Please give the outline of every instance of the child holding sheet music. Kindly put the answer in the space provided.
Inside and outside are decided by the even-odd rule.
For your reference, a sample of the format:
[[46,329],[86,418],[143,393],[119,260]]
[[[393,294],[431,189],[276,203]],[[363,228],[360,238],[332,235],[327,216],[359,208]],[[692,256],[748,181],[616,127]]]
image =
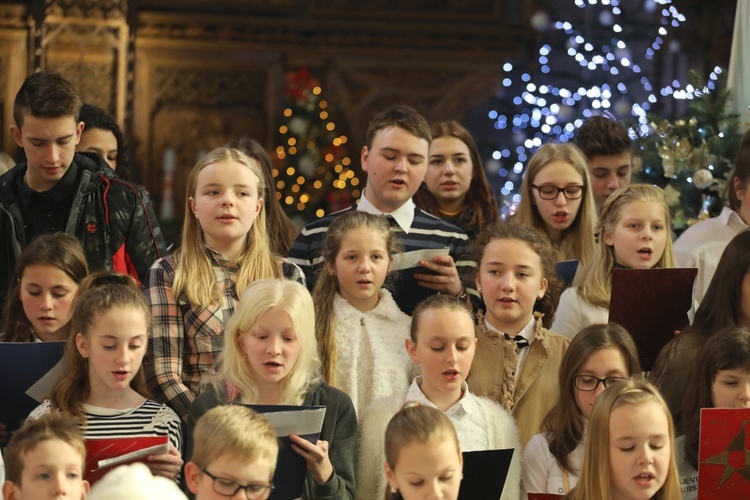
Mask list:
[[391,500],[414,500],[426,498],[438,498],[446,500],[457,500],[462,474],[462,456],[456,432],[449,418],[442,412],[434,408],[408,401],[390,420],[385,431],[384,462],[385,472],[392,495]]
[[274,488],[272,481],[276,465],[279,448],[275,431],[266,418],[243,406],[227,405],[217,407],[208,411],[200,418],[195,427],[193,436],[195,447],[193,455],[185,467],[185,478],[189,489],[195,496],[195,500],[207,500],[233,497],[242,489],[246,498],[254,500],[268,499]]
[[479,315],[476,328],[478,341],[474,367],[468,379],[469,388],[476,394],[495,400],[512,413],[519,428],[521,445],[525,445],[532,436],[540,432],[541,422],[559,397],[558,371],[570,340],[547,330],[553,318],[560,285],[554,271],[554,251],[545,235],[537,230],[513,221],[489,226],[478,238],[476,260],[479,264],[476,283],[486,306],[486,313]]
[[406,341],[406,348],[414,363],[422,367],[422,375],[414,379],[407,391],[374,403],[366,412],[361,422],[360,453],[357,498],[384,498],[386,482],[380,465],[387,459],[383,446],[383,436],[386,424],[406,401],[415,401],[422,405],[436,408],[445,413],[454,426],[463,451],[474,451],[513,448],[514,454],[503,491],[503,499],[517,499],[520,491],[520,446],[517,429],[510,414],[498,404],[486,398],[480,398],[470,392],[465,382],[473,361],[477,342],[472,314],[460,299],[446,295],[434,295],[421,302],[413,312],[410,336]]
[[188,177],[182,243],[178,251],[155,262],[148,273],[146,295],[154,320],[154,329],[149,348],[146,370],[149,389],[159,401],[169,404],[184,419],[197,392],[201,375],[213,372],[215,357],[222,349],[224,324],[233,313],[238,299],[250,283],[257,279],[274,277],[304,280],[301,270],[293,264],[272,254],[267,230],[263,197],[266,189],[260,163],[236,149],[216,148],[198,161]]
[[677,463],[683,500],[697,498],[698,484],[698,456],[700,437],[700,417],[702,408],[750,408],[750,328],[743,326],[729,326],[720,330],[708,339],[692,368],[689,386],[690,390],[686,392],[683,409],[685,434],[676,439],[676,449]]
[[406,391],[413,366],[404,348],[404,342],[408,335],[411,319],[399,309],[388,290],[382,287],[397,250],[397,242],[384,217],[361,211],[350,211],[335,219],[327,231],[322,252],[325,263],[319,274],[313,293],[316,315],[316,332],[324,377],[328,383],[342,390],[349,395],[359,415],[375,400]]
[[551,330],[571,338],[589,324],[602,324],[608,322],[612,279],[612,269],[616,267],[636,269],[665,268],[675,267],[670,234],[671,220],[662,189],[648,184],[632,184],[619,189],[608,198],[603,207],[596,228],[598,243],[593,261],[585,267],[578,287],[567,289],[560,298],[555,319]]
[[54,233],[37,236],[23,251],[16,262],[13,280],[13,286],[7,297],[3,313],[2,342],[67,341],[69,334],[69,324],[73,300],[79,285],[88,273],[88,267],[83,248],[79,240],[73,236],[63,233]]
[[515,219],[524,224],[541,230],[546,234],[557,251],[555,261],[579,260],[583,266],[591,262],[594,252],[594,226],[596,218],[596,210],[588,168],[588,162],[583,154],[575,145],[568,143],[549,143],[540,147],[529,161],[521,188],[521,199]]
[[684,330],[667,344],[660,352],[653,366],[650,379],[660,389],[672,412],[677,431],[681,432],[683,428],[682,406],[688,387],[691,371],[699,352],[709,338],[722,328],[731,325],[741,325],[750,328],[750,250],[750,231],[743,231],[733,238],[726,247],[716,268],[713,278],[697,311],[692,325]]
[[61,415],[49,415],[34,421],[28,421],[15,432],[5,452],[6,460],[5,468],[7,479],[2,485],[2,496],[7,500],[32,500],[63,497],[72,500],[84,500],[89,490],[89,483],[83,479],[86,454],[83,436],[72,418]]
[[77,417],[87,440],[157,436],[169,436],[169,453],[149,456],[146,462],[153,474],[176,479],[183,464],[180,453],[182,438],[180,421],[175,412],[165,405],[157,403],[141,394],[142,380],[141,364],[146,351],[147,341],[151,326],[150,310],[135,280],[129,276],[106,272],[88,276],[81,284],[71,322],[71,330],[78,333],[70,337],[66,355],[70,363],[70,370],[54,387],[50,399],[35,409],[28,418],[36,419],[56,410]]
[[[227,324],[224,334],[224,349],[219,359],[216,376],[207,377],[202,383],[206,387],[192,405],[188,417],[188,437],[198,420],[209,409],[226,404],[240,404],[325,406],[326,410],[319,441],[312,443],[295,434],[290,435],[293,447],[307,462],[308,472],[304,495],[309,499],[354,499],[354,464],[357,441],[357,417],[350,399],[346,394],[324,382],[320,377],[320,363],[315,335],[313,301],[307,289],[297,282],[275,279],[261,279],[250,284],[240,299],[237,310]],[[187,458],[191,459],[191,444],[188,448]]]
[[611,500],[617,498],[672,500],[681,500],[674,454],[674,430],[668,408],[654,386],[644,380],[629,380],[615,383],[599,397],[593,407],[589,422],[589,435],[586,441],[584,461],[577,485],[563,500]]
[[562,494],[568,493],[577,483],[582,463],[588,424],[593,404],[607,386],[617,381],[641,375],[637,350],[634,341],[623,327],[614,323],[603,325],[592,325],[584,329],[574,337],[563,359],[559,374],[560,397],[557,403],[546,417],[542,425],[542,433],[533,436],[524,450],[523,479],[524,499],[527,492]]

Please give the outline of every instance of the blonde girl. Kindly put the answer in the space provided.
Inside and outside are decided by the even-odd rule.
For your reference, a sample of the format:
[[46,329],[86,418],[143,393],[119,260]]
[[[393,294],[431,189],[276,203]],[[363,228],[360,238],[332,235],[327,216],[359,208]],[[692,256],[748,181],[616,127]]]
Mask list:
[[578,287],[568,289],[562,294],[557,310],[557,315],[551,329],[556,332],[571,338],[587,325],[607,323],[610,303],[612,272],[614,267],[641,269],[674,267],[671,236],[671,220],[662,189],[648,184],[632,184],[619,189],[608,198],[602,209],[596,230],[599,237],[594,260],[584,270]]
[[71,321],[72,333],[66,353],[71,370],[54,386],[50,398],[32,412],[29,418],[36,419],[52,411],[59,411],[77,418],[84,433],[86,439],[156,436],[169,436],[169,453],[149,456],[146,464],[154,474],[176,479],[183,463],[181,458],[182,436],[180,420],[172,409],[143,395],[141,364],[146,351],[151,325],[150,311],[135,280],[131,277],[110,272],[102,272],[88,277],[81,284]]
[[655,387],[645,380],[630,380],[615,383],[597,399],[592,411],[589,423],[589,435],[586,443],[585,456],[578,484],[572,492],[565,496],[565,500],[611,500],[619,498],[635,498],[665,500],[677,500],[681,499],[674,453],[674,430],[668,408]]
[[610,384],[639,375],[641,370],[635,343],[626,330],[618,324],[610,323],[606,325],[590,325],[573,338],[563,360],[559,373],[560,399],[542,422],[542,432],[533,436],[524,450],[523,478],[524,498],[528,492],[564,494],[576,485],[582,463],[589,418],[594,402]]
[[363,416],[360,428],[360,453],[357,498],[384,498],[386,481],[380,466],[386,458],[382,439],[386,424],[406,401],[414,401],[422,405],[436,408],[445,414],[454,426],[462,451],[473,451],[514,448],[515,452],[503,491],[502,499],[517,499],[520,492],[520,446],[518,431],[511,415],[494,401],[478,397],[470,392],[465,381],[472,367],[476,346],[473,315],[460,299],[446,295],[436,295],[422,301],[414,310],[410,335],[406,342],[406,349],[415,364],[421,366],[421,375],[414,380],[406,392],[375,402]]
[[385,218],[360,211],[350,211],[335,219],[327,232],[322,252],[325,263],[317,279],[313,293],[316,315],[316,332],[322,365],[322,373],[327,382],[348,394],[360,415],[373,400],[405,391],[408,386],[413,366],[403,346],[408,335],[411,319],[398,308],[389,291],[383,287],[398,246]]
[[69,322],[72,311],[72,303],[79,285],[88,274],[88,266],[82,246],[78,239],[65,233],[54,233],[37,236],[22,252],[16,264],[12,288],[7,297],[3,313],[2,342],[67,341],[69,336]]
[[407,402],[389,421],[385,433],[385,460],[383,465],[392,496],[390,500],[415,500],[427,498],[440,498],[446,500],[457,500],[462,474],[462,456],[456,433],[450,420],[441,412],[436,409],[411,402]]
[[522,447],[535,434],[539,433],[542,421],[559,397],[558,370],[570,341],[547,330],[554,316],[556,299],[559,295],[560,283],[556,277],[554,267],[555,252],[542,232],[513,220],[491,226],[481,233],[476,244],[476,260],[479,264],[475,281],[486,306],[486,311],[478,315],[476,331],[478,342],[474,366],[468,381],[469,388],[476,394],[495,400],[513,414],[518,425]]
[[575,145],[568,143],[552,143],[541,146],[529,161],[521,188],[521,201],[515,216],[518,221],[526,225],[543,231],[557,250],[556,261],[577,259],[584,265],[590,263],[594,254],[594,226],[596,219],[596,209],[588,169],[588,163],[584,155]]
[[233,313],[238,299],[249,284],[258,279],[271,277],[303,280],[301,270],[292,264],[271,254],[263,203],[265,184],[259,163],[237,149],[219,148],[210,152],[197,163],[188,177],[184,224],[181,248],[174,254],[157,260],[149,270],[145,294],[154,318],[154,330],[150,345],[152,356],[147,366],[147,382],[150,390],[160,401],[168,403],[183,419],[197,393],[201,375],[211,372],[216,356],[222,349],[224,324]]
[[[354,465],[357,436],[357,420],[355,411],[349,396],[324,382],[320,376],[320,363],[315,335],[313,300],[303,284],[279,279],[261,279],[249,285],[239,302],[236,313],[226,325],[224,349],[218,362],[216,375],[207,377],[202,384],[205,388],[192,405],[188,417],[188,440],[198,419],[209,409],[223,404],[306,405],[321,405],[327,407],[319,442],[311,443],[298,436],[291,435],[294,449],[307,460],[308,472],[305,489],[305,499],[354,499]],[[190,459],[191,449],[189,440],[186,457]]]

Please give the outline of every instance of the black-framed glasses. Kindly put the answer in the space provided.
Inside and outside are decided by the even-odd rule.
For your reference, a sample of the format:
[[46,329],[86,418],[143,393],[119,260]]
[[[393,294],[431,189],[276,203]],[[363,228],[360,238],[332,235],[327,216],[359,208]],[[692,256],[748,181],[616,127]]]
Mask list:
[[537,189],[541,199],[548,200],[553,200],[557,198],[562,191],[565,197],[568,200],[580,199],[583,195],[583,185],[572,185],[561,188],[554,186],[546,185],[542,186],[536,185],[532,185],[533,188]]
[[579,390],[584,391],[593,391],[597,389],[600,383],[604,385],[605,389],[608,385],[627,379],[623,377],[615,377],[599,378],[592,375],[576,375],[574,378],[575,387]]
[[213,475],[203,468],[202,472],[212,479],[212,487],[214,492],[222,496],[231,497],[237,494],[237,491],[244,490],[247,500],[265,500],[271,493],[274,489],[274,485],[271,483],[266,484],[262,483],[254,483],[243,485],[231,479]]

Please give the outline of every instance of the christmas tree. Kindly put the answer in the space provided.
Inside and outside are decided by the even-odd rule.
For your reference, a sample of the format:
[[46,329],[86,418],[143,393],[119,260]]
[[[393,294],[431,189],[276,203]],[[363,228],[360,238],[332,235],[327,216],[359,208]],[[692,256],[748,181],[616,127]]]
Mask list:
[[306,67],[286,74],[286,104],[283,113],[285,122],[280,126],[276,152],[278,162],[274,172],[278,198],[290,217],[300,219],[309,219],[311,213],[320,218],[326,213],[348,207],[359,195],[360,180],[351,166],[351,159],[347,153],[347,136],[338,132],[330,104],[322,98],[322,88],[319,80],[310,74]]
[[679,233],[694,222],[718,215],[723,205],[722,197],[733,168],[735,158],[742,134],[739,123],[739,117],[728,104],[731,99],[731,92],[726,88],[721,69],[711,73],[708,84],[702,84],[697,74],[692,72],[693,98],[685,116],[673,121],[654,115],[648,116],[650,129],[638,142],[639,155],[642,165],[636,172],[634,180],[655,184],[663,188],[672,213],[674,231]]

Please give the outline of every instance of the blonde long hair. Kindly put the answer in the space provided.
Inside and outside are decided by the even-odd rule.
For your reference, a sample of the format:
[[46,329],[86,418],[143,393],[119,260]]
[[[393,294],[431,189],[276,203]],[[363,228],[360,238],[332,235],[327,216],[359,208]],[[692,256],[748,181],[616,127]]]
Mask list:
[[614,192],[607,200],[603,206],[596,228],[598,239],[594,260],[583,271],[577,293],[584,299],[594,305],[609,308],[611,295],[612,271],[615,265],[614,248],[605,244],[605,236],[613,233],[620,216],[621,211],[628,203],[641,201],[658,203],[663,209],[665,214],[665,231],[667,231],[665,247],[662,256],[652,268],[670,268],[675,267],[673,253],[672,240],[669,233],[671,229],[671,218],[669,209],[666,203],[662,189],[648,184],[633,184],[623,187]]
[[674,429],[672,419],[668,408],[662,397],[654,386],[645,380],[627,380],[612,385],[598,397],[591,413],[589,424],[589,432],[586,442],[584,459],[578,484],[564,499],[569,500],[612,500],[611,491],[612,487],[610,460],[610,418],[614,409],[627,404],[634,405],[655,402],[661,407],[667,417],[670,451],[670,458],[665,482],[652,498],[658,500],[680,500],[681,496],[677,469],[675,463]]
[[282,398],[284,404],[297,405],[301,404],[308,389],[312,384],[320,379],[320,363],[315,335],[315,316],[312,298],[306,288],[297,282],[272,278],[257,280],[247,287],[237,306],[234,314],[227,323],[224,332],[224,348],[217,361],[217,373],[201,381],[201,385],[211,385],[219,394],[226,393],[226,385],[240,392],[236,399],[245,404],[252,404],[257,401],[259,394],[258,388],[253,379],[252,369],[240,342],[240,335],[254,326],[262,314],[272,308],[278,308],[288,313],[292,320],[297,338],[301,348],[298,360],[282,383]]
[[537,208],[533,202],[534,198],[532,188],[536,176],[545,166],[554,161],[562,161],[572,166],[581,176],[584,186],[581,204],[573,222],[563,233],[561,243],[552,245],[558,247],[558,260],[566,260],[577,259],[585,265],[591,262],[594,254],[594,226],[596,219],[596,208],[593,195],[588,168],[588,163],[584,155],[575,145],[568,143],[548,143],[539,148],[529,161],[521,188],[521,200],[515,217],[522,224],[542,230],[549,236],[544,222]]
[[[194,167],[188,177],[181,248],[175,252],[176,268],[173,290],[174,296],[178,297],[184,293],[190,303],[202,307],[206,307],[220,300],[220,290],[215,277],[210,257],[206,252],[203,232],[197,219],[190,208],[189,197],[195,197],[199,173],[208,165],[221,162],[236,162],[248,167],[256,178],[258,187],[258,199],[263,199],[266,187],[261,168],[257,160],[252,159],[238,149],[220,147],[206,154]],[[266,228],[265,210],[262,206],[246,238],[245,250],[238,260],[239,270],[236,285],[237,295],[241,296],[248,285],[258,279],[282,276],[281,266],[270,250],[270,242]]]
[[336,358],[336,349],[334,335],[335,320],[334,315],[334,301],[336,294],[340,293],[338,279],[329,272],[335,268],[335,262],[341,247],[344,238],[349,232],[363,228],[368,228],[376,232],[383,240],[387,251],[390,257],[397,253],[400,246],[392,232],[386,219],[382,216],[375,215],[360,211],[350,211],[340,216],[333,221],[326,234],[323,246],[322,253],[325,263],[320,269],[312,295],[315,306],[316,326],[316,334],[322,366],[322,374],[327,383],[335,386]]

